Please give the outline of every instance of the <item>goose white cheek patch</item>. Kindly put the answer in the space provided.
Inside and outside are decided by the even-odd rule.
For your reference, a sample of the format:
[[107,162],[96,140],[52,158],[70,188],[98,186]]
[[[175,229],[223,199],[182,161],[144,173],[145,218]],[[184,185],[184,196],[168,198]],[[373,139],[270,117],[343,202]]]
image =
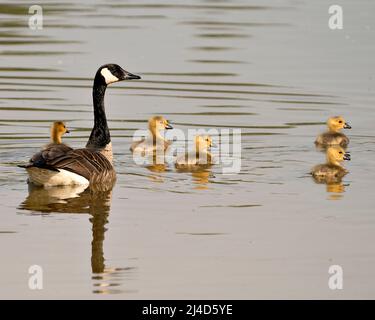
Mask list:
[[101,75],[105,78],[106,84],[109,84],[119,81],[119,79],[111,73],[108,69],[109,68],[103,68],[101,71]]

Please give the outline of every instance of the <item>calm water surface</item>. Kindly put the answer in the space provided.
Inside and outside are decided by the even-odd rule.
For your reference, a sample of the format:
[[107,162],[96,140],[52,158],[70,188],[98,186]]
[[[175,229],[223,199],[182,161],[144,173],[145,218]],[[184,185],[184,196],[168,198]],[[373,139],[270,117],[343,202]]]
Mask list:
[[[36,32],[28,28],[28,2],[12,1],[0,4],[0,249],[2,254],[0,273],[0,297],[43,298],[281,298],[375,298],[375,226],[373,189],[375,160],[374,107],[375,5],[374,1],[335,1],[344,7],[344,29],[336,32],[327,28],[329,2],[323,0],[211,1],[197,0],[189,3],[174,1],[44,1],[44,29]],[[24,171],[17,167],[48,141],[49,127],[53,120],[65,120],[72,132],[64,140],[74,147],[84,146],[93,124],[91,93],[92,79],[99,65],[112,61],[141,76],[143,80],[115,84],[107,90],[106,105],[112,136],[118,180],[114,190],[105,192],[75,188],[29,189]],[[201,174],[177,173],[172,166],[151,170],[134,164],[129,148],[134,130],[146,128],[148,118],[159,113],[172,121],[176,128],[242,128],[242,166],[239,175],[223,175],[220,164]],[[311,167],[324,161],[324,154],[315,149],[313,142],[328,116],[342,114],[353,127],[350,132],[352,161],[345,164],[350,172],[340,185],[316,184],[308,174]],[[328,266],[339,264],[344,268],[344,291],[331,291],[328,287]],[[28,268],[35,264],[42,266],[44,273],[44,290],[33,291],[28,288]]]

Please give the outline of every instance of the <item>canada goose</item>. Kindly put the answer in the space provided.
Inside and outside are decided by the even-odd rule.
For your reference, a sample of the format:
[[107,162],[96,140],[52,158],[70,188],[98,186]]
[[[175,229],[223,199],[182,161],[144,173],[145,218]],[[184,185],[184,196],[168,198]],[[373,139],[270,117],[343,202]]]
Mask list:
[[103,184],[109,181],[115,181],[116,174],[112,162],[113,158],[110,134],[107,122],[104,105],[104,97],[107,86],[112,83],[124,80],[140,79],[140,77],[126,71],[116,64],[107,64],[100,67],[95,76],[93,86],[94,125],[89,139],[85,148],[77,149],[72,149],[67,152],[61,150],[59,145],[55,145],[51,148],[47,148],[33,156],[32,160],[29,164],[25,166],[29,176],[29,181],[37,185],[47,186],[70,185],[86,185],[99,183]]
[[211,152],[210,154],[209,149],[213,146],[212,139],[210,136],[197,135],[195,138],[195,150],[193,151],[187,152],[176,159],[175,167],[179,170],[188,171],[201,170],[202,168],[209,167],[213,164]]
[[332,146],[327,149],[326,154],[327,160],[326,164],[321,164],[316,166],[312,169],[311,174],[320,182],[333,182],[339,180],[349,172],[343,167],[342,168],[341,162],[345,160],[350,160],[351,158],[349,153],[345,152],[343,148],[339,146]]
[[150,118],[148,122],[148,128],[151,134],[146,138],[141,139],[143,140],[133,142],[130,148],[131,152],[152,153],[157,150],[164,151],[170,146],[171,142],[164,139],[165,138],[161,135],[161,131],[166,130],[173,129],[169,122],[162,116],[155,116]]
[[333,145],[339,145],[345,148],[349,144],[349,140],[347,136],[339,131],[342,129],[351,129],[351,126],[347,123],[345,121],[341,116],[335,116],[337,117],[332,117],[327,120],[328,131],[318,136],[315,142],[316,145],[320,146],[325,147]]

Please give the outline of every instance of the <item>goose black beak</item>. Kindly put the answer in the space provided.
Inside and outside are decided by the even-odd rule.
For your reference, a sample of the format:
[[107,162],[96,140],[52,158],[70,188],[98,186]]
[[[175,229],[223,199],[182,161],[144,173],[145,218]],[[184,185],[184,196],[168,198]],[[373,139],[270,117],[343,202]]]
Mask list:
[[345,153],[344,156],[344,158],[342,159],[349,161],[351,160],[351,157],[349,153]]
[[172,127],[169,123],[165,126],[165,129],[170,130],[168,129],[173,129],[173,125]]
[[123,80],[132,80],[141,79],[141,77],[137,75],[136,75],[124,70],[124,73],[122,81]]
[[65,133],[69,134],[71,132],[68,130],[67,129]]
[[346,122],[343,128],[346,129],[351,129],[352,127],[347,123]]

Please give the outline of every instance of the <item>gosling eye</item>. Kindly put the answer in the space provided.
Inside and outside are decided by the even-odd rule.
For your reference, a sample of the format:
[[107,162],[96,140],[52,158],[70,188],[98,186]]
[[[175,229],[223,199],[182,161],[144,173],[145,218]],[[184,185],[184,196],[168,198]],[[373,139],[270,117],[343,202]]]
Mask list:
[[339,123],[342,124],[344,122],[340,120]]
[[339,154],[343,154],[342,150],[341,152],[340,150]]

